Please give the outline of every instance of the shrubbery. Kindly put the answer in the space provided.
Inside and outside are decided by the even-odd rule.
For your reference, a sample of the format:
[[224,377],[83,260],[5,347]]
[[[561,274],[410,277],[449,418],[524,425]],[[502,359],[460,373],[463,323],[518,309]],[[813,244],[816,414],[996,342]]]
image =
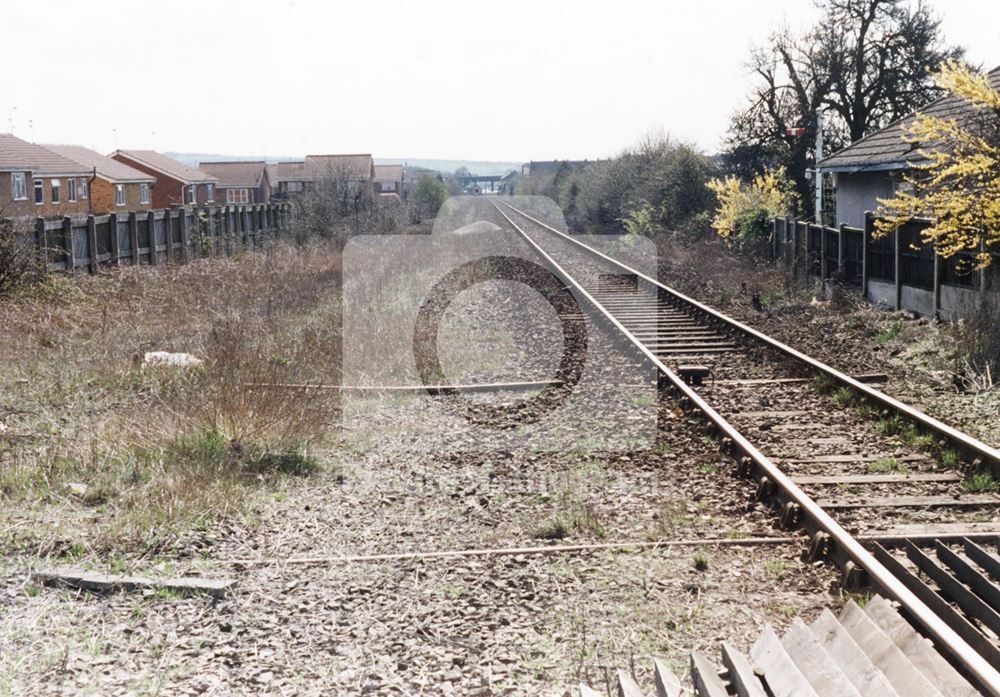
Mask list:
[[797,198],[793,184],[786,175],[784,168],[777,168],[756,176],[749,182],[745,182],[731,175],[721,179],[713,179],[706,184],[716,197],[719,204],[711,224],[717,233],[732,246],[750,248],[768,236],[768,220],[787,215],[794,209]]
[[704,185],[719,172],[713,160],[692,146],[659,136],[651,136],[614,158],[575,166],[565,162],[554,171],[541,173],[520,179],[515,190],[520,195],[546,195],[558,203],[571,228],[596,232],[625,232],[641,228],[644,235],[659,231],[676,231],[689,225],[690,221],[711,208],[714,196]]

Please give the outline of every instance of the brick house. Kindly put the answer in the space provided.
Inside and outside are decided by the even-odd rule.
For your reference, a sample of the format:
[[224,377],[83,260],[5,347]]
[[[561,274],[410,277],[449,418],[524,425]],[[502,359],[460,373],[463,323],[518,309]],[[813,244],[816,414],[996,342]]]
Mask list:
[[0,137],[0,209],[2,217],[50,217],[88,213],[89,205],[89,189],[91,170],[38,145],[27,142],[10,134],[2,133]]
[[403,196],[404,166],[399,164],[393,164],[389,165],[374,165],[374,184],[375,192],[381,195],[389,195],[396,194],[401,200]]
[[85,147],[72,145],[45,145],[44,147],[63,157],[89,169],[92,173],[89,190],[89,211],[95,215],[102,215],[113,212],[144,211],[152,209],[152,194],[155,178],[118,161],[111,159]]
[[216,198],[218,204],[245,205],[267,203],[271,194],[269,181],[265,174],[265,161],[232,161],[228,162],[200,162],[198,169],[216,178]]
[[218,180],[210,175],[157,152],[149,150],[116,150],[110,157],[155,178],[152,200],[154,208],[166,208],[182,205],[217,205],[221,202],[216,200],[214,188]]
[[293,162],[283,162],[267,166],[266,172],[272,191],[272,195],[278,198],[287,198],[314,189],[323,181],[331,181],[346,182],[371,196],[374,192],[375,165],[371,154],[352,154],[350,155],[308,155],[303,161]]

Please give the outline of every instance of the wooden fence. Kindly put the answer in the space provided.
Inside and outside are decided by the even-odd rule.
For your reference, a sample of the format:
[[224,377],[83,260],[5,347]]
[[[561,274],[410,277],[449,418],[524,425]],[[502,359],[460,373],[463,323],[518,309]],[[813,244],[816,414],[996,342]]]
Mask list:
[[291,209],[288,204],[257,204],[259,205],[194,208],[182,207],[147,211],[109,214],[100,216],[77,216],[52,219],[36,218],[32,228],[19,233],[23,242],[43,251],[49,269],[72,271],[85,268],[91,273],[96,273],[100,264],[160,264],[183,261],[199,256],[229,254],[236,250],[259,246],[266,237],[280,234],[288,229]]
[[875,216],[867,212],[864,229],[844,225],[834,228],[788,218],[772,220],[772,256],[793,274],[840,282],[857,288],[864,297],[899,310],[910,310],[936,318],[957,316],[973,307],[986,291],[997,288],[997,260],[984,272],[972,270],[975,253],[963,252],[946,259],[922,242],[922,231],[932,223],[926,219],[914,219],[886,236],[875,238]]

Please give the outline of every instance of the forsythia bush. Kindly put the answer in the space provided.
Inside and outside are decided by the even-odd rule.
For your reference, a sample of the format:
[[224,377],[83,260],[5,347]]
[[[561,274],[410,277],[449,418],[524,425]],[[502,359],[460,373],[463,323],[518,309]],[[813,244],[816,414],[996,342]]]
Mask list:
[[787,177],[785,169],[781,167],[756,176],[748,184],[733,176],[728,176],[722,179],[713,179],[706,184],[717,197],[718,206],[711,225],[727,242],[740,244],[752,242],[766,235],[768,219],[787,215],[793,210],[796,200],[793,184]]
[[945,258],[963,250],[977,252],[977,268],[989,266],[991,254],[979,252],[981,243],[988,248],[1000,243],[1000,96],[985,76],[975,74],[963,65],[952,62],[946,64],[936,77],[937,83],[951,94],[974,106],[972,115],[962,120],[920,114],[907,130],[906,140],[922,146],[918,153],[927,162],[915,166],[915,174],[904,177],[909,186],[888,199],[880,200],[878,234],[886,234],[912,217],[929,217],[935,222],[923,231],[924,243],[933,244]]

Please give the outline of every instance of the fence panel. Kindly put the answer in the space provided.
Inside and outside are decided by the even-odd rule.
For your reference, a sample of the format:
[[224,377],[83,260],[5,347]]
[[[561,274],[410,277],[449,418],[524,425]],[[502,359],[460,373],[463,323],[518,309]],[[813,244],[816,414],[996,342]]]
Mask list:
[[844,236],[843,246],[844,252],[844,258],[843,279],[849,284],[859,283],[862,275],[864,230],[844,226],[842,231]]

